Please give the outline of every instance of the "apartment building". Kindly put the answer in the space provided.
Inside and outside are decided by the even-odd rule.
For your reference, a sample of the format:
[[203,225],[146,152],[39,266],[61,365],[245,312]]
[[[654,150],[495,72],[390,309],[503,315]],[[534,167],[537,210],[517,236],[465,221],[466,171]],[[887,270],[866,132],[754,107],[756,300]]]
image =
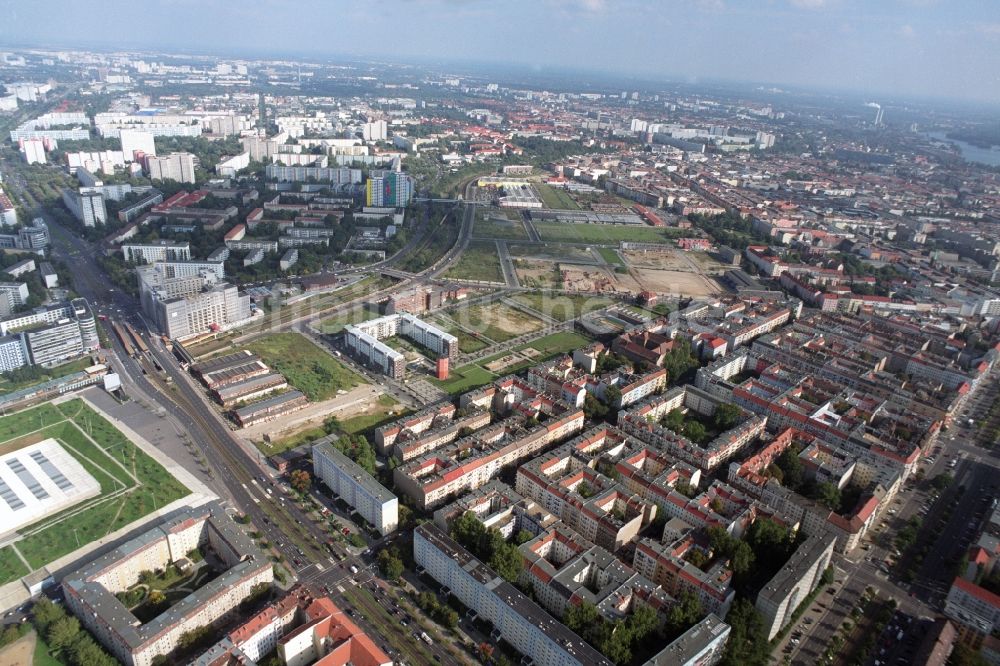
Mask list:
[[107,210],[103,193],[100,188],[93,188],[81,187],[77,192],[70,189],[64,189],[62,193],[62,200],[68,210],[87,228],[105,224],[107,220]]
[[151,180],[171,180],[183,183],[196,183],[195,170],[199,162],[194,154],[180,152],[182,153],[174,153],[164,156],[148,156],[145,161],[148,174]]
[[764,619],[769,641],[792,621],[794,613],[802,601],[820,584],[824,571],[830,566],[833,554],[835,539],[828,537],[810,535],[802,542],[782,568],[758,593],[755,606]]
[[706,472],[713,470],[739,453],[763,433],[766,423],[766,419],[743,410],[738,424],[704,444],[697,444],[658,423],[673,410],[692,411],[704,417],[711,417],[724,401],[691,385],[674,387],[664,395],[651,398],[632,409],[620,411],[618,415],[618,426],[622,431],[663,450]]
[[732,629],[715,614],[711,613],[671,643],[643,666],[713,666],[721,661],[724,655],[726,643]]
[[31,312],[0,320],[0,334],[8,341],[3,345],[4,353],[0,354],[0,367],[5,371],[28,365],[39,365],[45,367],[52,367],[82,356],[98,348],[99,344],[95,318],[85,298],[41,307]]
[[[64,578],[63,583],[67,607],[108,651],[127,666],[150,666],[157,656],[170,654],[177,647],[184,632],[212,623],[235,610],[257,584],[273,582],[271,561],[232,521],[219,503],[212,502],[200,507],[184,509],[158,526],[111,551]],[[222,574],[200,587],[157,617],[145,623],[138,621],[115,595],[136,584],[142,571],[155,570],[187,560],[188,553],[199,547],[208,547],[227,568]]]
[[687,592],[696,595],[704,609],[721,617],[725,616],[734,600],[735,591],[732,585],[732,572],[718,556],[702,569],[691,564],[685,556],[690,549],[699,548],[707,555],[711,555],[696,543],[692,533],[688,532],[670,543],[661,543],[644,537],[636,545],[633,564],[634,569],[673,596],[678,597]]
[[420,411],[375,429],[374,438],[374,443],[380,455],[388,456],[391,448],[399,437],[409,437],[416,436],[442,423],[450,423],[455,416],[457,411],[455,405],[449,402],[443,402],[427,407]]
[[523,497],[500,480],[493,480],[482,486],[461,496],[453,502],[434,511],[434,523],[447,533],[452,522],[468,512],[472,512],[485,527],[498,530],[506,540],[523,531],[535,536],[560,523],[559,519],[532,500]]
[[314,477],[323,481],[328,488],[353,508],[367,521],[384,536],[395,531],[398,524],[398,499],[355,462],[336,449],[332,443],[333,435],[313,443],[312,452]]
[[172,338],[181,338],[206,331],[235,325],[250,318],[249,296],[240,294],[236,286],[219,280],[214,272],[201,269],[197,275],[175,276],[162,261],[136,269],[143,312],[156,324],[160,332]]
[[406,207],[409,203],[414,191],[414,181],[409,175],[395,171],[384,172],[380,175],[374,170],[366,183],[366,206],[385,207]]
[[974,635],[983,636],[991,636],[1000,626],[1000,596],[972,582],[956,576],[945,601],[944,614]]
[[345,328],[345,342],[347,349],[363,362],[379,369],[384,373],[395,378],[402,378],[405,368],[405,357],[380,341],[381,339],[401,335],[432,351],[440,357],[453,358],[458,352],[458,341],[456,337],[429,324],[408,313],[389,315],[355,325],[350,325]]
[[16,208],[11,200],[0,190],[0,225],[7,226],[16,226],[18,222]]
[[551,445],[582,430],[584,422],[583,410],[568,410],[552,415],[543,423],[534,427],[525,427],[525,415],[519,415],[505,419],[478,432],[455,441],[444,448],[429,453],[397,467],[394,471],[394,481],[396,488],[413,499],[420,508],[425,509],[439,506],[452,496],[480,487],[497,476],[501,470],[531,458]]
[[436,525],[428,523],[420,526],[414,531],[414,556],[417,564],[439,583],[447,588],[465,605],[494,627],[494,640],[504,640],[539,666],[611,666],[611,662],[520,592],[516,587],[501,579],[490,569],[449,537]]
[[123,243],[121,249],[124,259],[137,264],[149,264],[160,261],[187,261],[191,259],[190,243],[186,241],[181,242],[164,239],[159,239],[150,243],[139,244]]
[[530,587],[539,604],[558,618],[562,618],[568,609],[582,603],[593,605],[601,616],[611,622],[625,618],[631,610],[643,604],[664,615],[677,601],[657,585],[634,571],[605,549],[594,545],[564,525],[556,525],[519,547],[525,563],[519,582]]

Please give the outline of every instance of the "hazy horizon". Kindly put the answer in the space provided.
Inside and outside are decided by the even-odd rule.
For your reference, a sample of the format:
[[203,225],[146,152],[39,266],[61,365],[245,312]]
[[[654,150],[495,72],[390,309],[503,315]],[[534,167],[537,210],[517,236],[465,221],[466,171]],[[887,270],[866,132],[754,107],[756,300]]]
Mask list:
[[472,61],[501,67],[506,62],[519,68],[590,71],[641,79],[698,83],[700,79],[851,92],[864,96],[902,96],[1000,104],[1000,3],[951,0],[749,0],[737,4],[736,0],[557,0],[490,2],[483,0],[387,0],[377,5],[307,0],[293,3],[271,0],[239,4],[208,0],[148,0],[138,12],[134,4],[112,0],[99,7],[44,0],[29,4],[0,0],[6,20],[0,28],[0,43],[73,48],[172,50],[261,57],[289,54],[318,58],[335,56],[450,62]]

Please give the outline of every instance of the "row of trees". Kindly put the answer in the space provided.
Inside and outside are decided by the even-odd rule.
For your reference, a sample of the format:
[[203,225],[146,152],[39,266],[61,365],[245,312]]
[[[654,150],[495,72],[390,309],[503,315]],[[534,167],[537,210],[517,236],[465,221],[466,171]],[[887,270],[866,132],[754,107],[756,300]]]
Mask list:
[[66,663],[72,666],[114,666],[118,664],[117,660],[102,649],[88,632],[82,629],[78,620],[66,613],[62,606],[58,605],[43,597],[34,604],[32,611],[32,622],[35,628],[53,650],[58,650]]

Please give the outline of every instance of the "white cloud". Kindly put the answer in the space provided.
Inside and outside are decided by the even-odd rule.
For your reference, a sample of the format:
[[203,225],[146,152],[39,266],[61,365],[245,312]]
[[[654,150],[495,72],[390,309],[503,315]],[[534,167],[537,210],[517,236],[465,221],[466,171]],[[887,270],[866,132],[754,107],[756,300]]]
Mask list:
[[820,9],[829,5],[828,0],[789,0],[790,4],[794,7],[801,9]]

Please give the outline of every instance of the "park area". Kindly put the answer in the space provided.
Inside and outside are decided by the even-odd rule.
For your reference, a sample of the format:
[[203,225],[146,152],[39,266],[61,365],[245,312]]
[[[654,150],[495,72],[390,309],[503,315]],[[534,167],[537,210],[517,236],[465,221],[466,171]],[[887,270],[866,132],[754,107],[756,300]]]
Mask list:
[[504,278],[496,246],[493,242],[471,242],[462,254],[457,263],[446,272],[444,277],[450,278],[504,283]]
[[452,370],[449,379],[442,381],[434,379],[429,380],[446,392],[455,395],[487,384],[500,376],[516,372],[530,365],[541,362],[556,355],[570,352],[590,344],[591,340],[575,332],[569,331],[561,331],[544,336],[517,347],[513,351],[502,352]]
[[10,582],[67,554],[81,546],[104,537],[188,494],[188,490],[157,462],[141,450],[110,423],[81,400],[75,399],[56,406],[49,403],[0,419],[0,452],[5,455],[47,439],[53,439],[100,484],[98,495],[40,519],[18,531],[19,539],[13,544],[0,549],[0,583]]
[[289,383],[306,395],[310,401],[317,402],[333,397],[340,390],[347,390],[362,383],[360,377],[325,351],[301,334],[290,332],[269,335],[254,341],[246,347],[259,356],[271,368],[285,376]]
[[685,232],[681,230],[640,225],[587,224],[549,222],[535,222],[534,227],[543,241],[587,243],[615,245],[622,241],[653,243],[666,243],[672,239],[685,236]]

